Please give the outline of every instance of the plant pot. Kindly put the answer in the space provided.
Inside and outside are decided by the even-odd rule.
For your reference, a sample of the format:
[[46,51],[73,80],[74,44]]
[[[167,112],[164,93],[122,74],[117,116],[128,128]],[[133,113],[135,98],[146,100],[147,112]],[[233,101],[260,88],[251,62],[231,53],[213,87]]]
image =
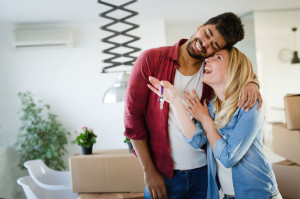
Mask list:
[[133,147],[131,142],[127,142],[129,150],[130,154],[131,152]]
[[83,146],[81,146],[82,152],[83,155],[87,155],[92,154],[92,151],[93,145],[89,148],[87,148]]

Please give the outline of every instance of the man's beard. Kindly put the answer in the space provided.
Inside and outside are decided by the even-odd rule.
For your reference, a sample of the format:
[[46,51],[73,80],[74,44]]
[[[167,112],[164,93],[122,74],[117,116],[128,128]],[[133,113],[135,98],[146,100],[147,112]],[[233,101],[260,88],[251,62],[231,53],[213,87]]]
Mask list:
[[191,49],[190,50],[191,46],[191,41],[190,39],[187,45],[186,49],[188,53],[192,58],[202,60],[206,58],[207,57],[205,57],[200,54],[196,55],[198,54],[193,53]]

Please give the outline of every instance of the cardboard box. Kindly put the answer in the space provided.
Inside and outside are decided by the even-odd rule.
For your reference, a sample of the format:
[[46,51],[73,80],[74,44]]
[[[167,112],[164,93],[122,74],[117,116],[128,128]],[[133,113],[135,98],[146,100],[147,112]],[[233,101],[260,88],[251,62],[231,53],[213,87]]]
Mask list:
[[282,196],[291,199],[300,199],[300,165],[294,163],[287,160],[286,160],[272,164],[272,167],[275,174],[278,185],[279,190]]
[[114,150],[100,151],[96,152],[91,155],[76,155],[69,158],[69,163],[70,167],[71,175],[72,188],[73,192],[87,193],[104,192],[143,192],[145,187],[144,178],[143,172],[140,164],[138,159],[132,154],[128,152],[128,149],[124,150]]
[[78,199],[144,199],[144,193],[104,193],[94,194],[88,193],[90,194],[79,194],[79,195]]
[[300,164],[300,130],[288,130],[286,124],[274,124],[272,125],[273,131],[273,152],[289,160],[298,164]]
[[300,129],[300,94],[291,95],[293,94],[287,94],[284,98],[285,110],[287,126],[287,128],[292,130],[295,129]]

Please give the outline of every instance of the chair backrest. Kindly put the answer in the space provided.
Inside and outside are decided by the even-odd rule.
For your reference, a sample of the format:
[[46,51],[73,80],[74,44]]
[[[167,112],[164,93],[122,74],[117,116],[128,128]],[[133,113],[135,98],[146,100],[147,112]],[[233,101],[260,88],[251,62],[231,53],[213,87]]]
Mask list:
[[62,189],[71,187],[70,176],[70,172],[66,171],[57,171],[50,168],[46,165],[45,165],[43,161],[39,159],[35,160],[30,160],[25,162],[24,165],[27,169],[31,177],[35,182],[38,185],[47,189],[51,189],[55,190],[56,189]]
[[58,190],[49,190],[42,187],[40,187],[34,182],[30,176],[26,176],[18,179],[17,182],[20,186],[21,185],[25,193],[27,199],[71,199],[75,199],[77,198],[77,194],[72,192],[71,188],[69,188]]
[[27,199],[38,199],[38,198],[32,190],[30,184],[31,184],[31,180],[29,176],[24,176],[26,177],[22,177],[17,180],[17,183],[22,186],[23,189]]

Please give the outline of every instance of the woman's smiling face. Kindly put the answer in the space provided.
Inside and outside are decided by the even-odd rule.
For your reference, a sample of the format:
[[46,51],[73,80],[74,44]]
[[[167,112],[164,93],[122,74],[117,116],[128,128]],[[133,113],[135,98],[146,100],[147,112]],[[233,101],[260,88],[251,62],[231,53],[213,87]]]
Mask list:
[[226,68],[229,62],[229,52],[226,50],[224,49],[217,52],[212,56],[208,58],[205,59],[204,73],[202,79],[203,82],[213,87],[214,86],[219,86],[223,84],[224,86],[226,79]]

